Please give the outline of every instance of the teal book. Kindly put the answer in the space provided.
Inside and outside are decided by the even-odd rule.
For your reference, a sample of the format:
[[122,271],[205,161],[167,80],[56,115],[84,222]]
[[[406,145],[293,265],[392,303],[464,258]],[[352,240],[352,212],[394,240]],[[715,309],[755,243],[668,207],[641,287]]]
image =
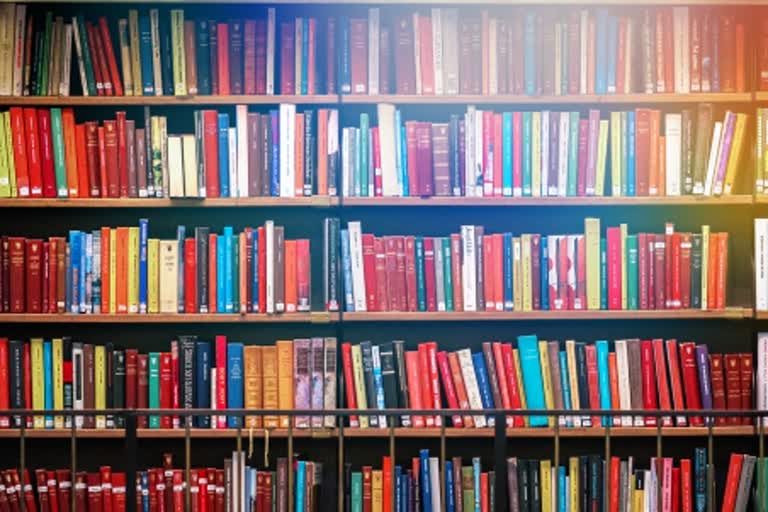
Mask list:
[[473,457],[472,460],[473,485],[474,505],[474,512],[481,512],[481,499],[482,495],[481,490],[481,475],[482,471],[480,457]]
[[354,196],[358,197],[362,196],[360,178],[360,171],[362,164],[361,139],[361,129],[355,129],[354,146],[353,154],[354,162],[354,167],[351,172],[351,179],[352,183],[349,188]]
[[605,238],[601,238],[600,243],[600,309],[604,310],[607,309],[607,247]]
[[68,189],[66,168],[64,142],[62,122],[62,113],[60,108],[51,108],[50,112],[51,120],[51,131],[55,171],[57,197],[68,197]]
[[[563,408],[567,410],[571,410],[571,396],[570,383],[568,377],[568,371],[567,356],[565,351],[560,351],[559,354],[560,375],[565,377],[561,379],[562,394],[563,396]],[[570,426],[571,421],[569,416],[567,418],[567,422]]]
[[626,241],[627,281],[627,307],[632,310],[638,309],[639,298],[638,297],[638,241],[636,235],[628,235]]
[[[159,390],[160,382],[160,353],[156,352],[150,352],[148,359],[148,407],[151,409],[156,409],[160,407],[160,394]],[[149,428],[160,428],[160,417],[157,415],[150,415],[148,419]]]
[[442,237],[443,265],[444,287],[445,293],[446,311],[454,311],[454,303],[453,296],[454,292],[453,288],[452,269],[451,240],[449,237]]
[[216,250],[216,287],[216,311],[219,313],[225,313],[225,259],[224,255],[225,243],[224,236],[217,237]]
[[369,115],[363,112],[360,116],[360,143],[358,146],[360,157],[360,165],[356,183],[360,183],[360,196],[365,197],[374,195],[369,193],[369,182],[369,168],[370,164],[369,145]]
[[406,130],[404,125],[399,128],[400,140],[401,154],[400,175],[400,179],[402,183],[403,196],[407,198],[410,194],[407,172],[409,155],[408,154],[406,140]]
[[395,129],[395,145],[396,155],[395,155],[398,189],[401,190],[403,195],[407,196],[404,187],[405,170],[408,168],[404,166],[404,158],[403,151],[404,141],[403,136],[404,132],[404,128],[402,127],[401,114],[400,110],[396,108],[395,113],[394,123]]
[[306,489],[306,461],[297,461],[295,491],[295,512],[304,512],[305,508],[304,498]]
[[234,278],[233,271],[233,229],[230,225],[223,228],[223,240],[224,244],[223,253],[223,264],[224,308],[223,312],[230,313],[234,312],[233,297]]
[[427,311],[426,300],[425,278],[424,261],[424,245],[422,237],[415,237],[415,259],[416,271],[417,293],[417,307],[418,311]]
[[522,138],[523,159],[522,166],[522,192],[523,196],[531,196],[532,192],[532,162],[531,153],[532,139],[531,134],[532,116],[531,112],[523,112],[522,121],[523,121],[522,132],[523,137]]
[[635,112],[630,110],[627,114],[627,124],[626,128],[628,143],[625,147],[626,148],[627,164],[625,168],[627,173],[627,195],[631,197],[636,196],[636,171],[635,130]]
[[[44,341],[43,346],[43,358],[44,392],[44,410],[54,410],[53,397],[53,372],[52,349],[51,341]],[[45,428],[53,428],[53,416],[47,415],[45,417]]]
[[578,171],[578,156],[579,134],[579,112],[570,112],[569,124],[568,151],[568,164],[567,185],[566,196],[577,196]]
[[[595,342],[596,348],[596,354],[598,370],[598,379],[600,399],[600,408],[603,410],[611,410],[611,393],[609,375],[609,367],[608,358],[609,350],[608,341],[604,340],[599,340]],[[601,418],[601,423],[603,427],[609,426],[611,422],[611,417],[605,416]]]
[[502,196],[512,196],[513,192],[513,179],[512,156],[513,125],[511,112],[504,112],[502,115],[502,138],[503,142],[502,149]]
[[[538,338],[534,335],[518,336],[518,345],[521,368],[523,376],[523,386],[527,404],[527,408],[531,410],[542,410],[546,409],[546,405],[543,390],[543,382],[538,349]],[[531,427],[546,427],[548,423],[546,416],[532,416],[528,419]]]
[[363,512],[362,495],[362,472],[351,472],[351,508],[352,512]]

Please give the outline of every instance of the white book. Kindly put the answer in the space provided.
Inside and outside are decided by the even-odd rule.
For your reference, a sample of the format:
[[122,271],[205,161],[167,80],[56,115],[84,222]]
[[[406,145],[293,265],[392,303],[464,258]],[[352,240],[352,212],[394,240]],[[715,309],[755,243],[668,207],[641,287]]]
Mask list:
[[464,168],[465,186],[465,197],[474,197],[476,194],[474,184],[474,160],[475,154],[472,148],[474,148],[474,121],[475,117],[474,113],[475,107],[469,106],[464,116],[465,126],[464,139],[465,137],[465,164]]
[[[629,366],[626,340],[616,340],[615,345],[617,373],[617,378],[619,385],[619,408],[622,410],[631,411],[631,391],[629,379]],[[632,415],[621,416],[621,426],[632,426]]]
[[634,22],[633,18],[627,16],[626,27],[624,66],[624,90],[618,92],[626,94],[630,94],[633,81],[632,72],[632,67],[634,51],[633,45],[634,33]]
[[62,54],[63,58],[61,65],[61,80],[60,78],[58,93],[62,96],[70,96],[70,82],[72,59],[72,24],[65,24],[63,28],[64,30]]
[[[422,87],[420,57],[420,44],[414,44],[415,79],[415,84],[416,94],[418,95],[422,94]],[[419,26],[419,13],[413,13],[412,23],[414,35],[413,41],[420,41]]]
[[[26,5],[18,3],[15,7],[15,16],[13,49],[13,84],[12,95],[19,96],[23,95],[24,58],[26,14]],[[71,54],[65,54],[67,60],[71,60]],[[69,80],[69,74],[65,77]]]
[[232,185],[236,184],[237,193],[231,191],[231,196],[236,197],[248,197],[248,180],[249,176],[248,159],[248,116],[247,105],[236,105],[236,133],[237,163],[236,167],[237,171],[237,182],[231,182]]
[[711,196],[713,191],[713,185],[717,168],[718,156],[720,152],[721,140],[723,132],[723,123],[720,121],[716,121],[713,126],[713,134],[711,140],[711,144],[707,164],[707,168],[704,189],[704,196]]
[[396,136],[395,129],[395,109],[394,105],[388,104],[377,104],[377,111],[381,160],[382,194],[385,197],[399,196],[398,177],[396,161],[396,145],[395,141],[400,138]]
[[266,310],[267,314],[275,312],[275,279],[274,256],[275,245],[274,224],[273,220],[266,220],[265,225],[266,265]]
[[294,145],[295,133],[295,124],[296,106],[293,104],[280,104],[279,110],[280,154],[280,197],[293,197],[295,190],[295,149]]
[[549,167],[549,157],[550,159],[549,148],[550,112],[545,110],[541,112],[540,147],[540,168],[539,170],[541,178],[541,195],[546,196],[550,196],[549,187],[549,175],[548,171]]
[[[73,410],[84,410],[84,360],[83,347],[82,343],[72,343],[72,350],[73,376]],[[75,424],[76,428],[83,428],[84,420],[84,416],[75,416]]]
[[553,63],[550,64],[554,66],[554,95],[560,95],[565,93],[561,89],[561,70],[562,48],[562,39],[563,35],[562,30],[563,25],[560,23],[555,23],[554,28],[554,48],[555,54]]
[[[438,311],[446,311],[446,299],[444,277],[444,268],[443,270],[444,258],[442,248],[442,239],[436,236],[433,240],[434,247],[433,252],[435,272],[435,292]],[[427,255],[425,249],[425,260]]]
[[267,13],[267,27],[266,50],[266,93],[269,95],[275,95],[275,49],[276,17],[275,8],[269,7]]
[[198,192],[197,173],[198,162],[197,159],[197,142],[194,134],[186,134],[181,136],[183,160],[184,192],[184,197],[196,197]]
[[378,95],[380,87],[379,67],[380,49],[380,8],[368,8],[368,90],[368,94],[373,95]]
[[366,312],[366,292],[362,250],[362,236],[361,223],[358,221],[350,221],[348,225],[350,253],[350,262],[352,277],[352,283],[355,311],[360,312]]
[[[216,389],[217,391],[216,382],[217,381],[216,374],[216,367],[212,367],[210,370],[210,397],[216,397]],[[218,428],[218,415],[214,414],[210,416],[210,428],[214,429]],[[209,408],[216,411],[216,400],[210,400]],[[215,491],[215,485],[214,487],[214,493]]]
[[175,240],[160,240],[159,245],[159,307],[160,313],[178,313],[178,283],[179,243]]
[[140,95],[140,90],[134,92],[134,85],[131,65],[130,44],[128,22],[128,18],[121,18],[118,22],[118,42],[120,49],[121,66],[124,92],[126,96]]
[[498,94],[498,59],[497,50],[498,46],[497,41],[497,19],[491,16],[488,20],[488,64],[489,68],[488,73],[488,91],[490,95],[494,95]]
[[76,55],[78,62],[78,71],[80,79],[80,83],[82,84],[82,96],[89,96],[89,93],[87,85],[87,78],[85,68],[83,52],[81,44],[78,25],[76,17],[72,17],[73,36],[75,47]]
[[[238,174],[239,170],[238,153],[238,148],[237,141],[238,137],[237,128],[233,127],[229,127],[227,130],[227,139],[228,143],[227,147],[228,151],[228,164],[230,188],[230,197],[238,197]],[[247,183],[246,185],[246,196],[247,194]]]
[[587,54],[592,50],[587,47],[588,41],[589,11],[585,9],[583,9],[580,14],[580,81],[579,94],[587,94],[587,79],[588,72]]
[[666,164],[666,196],[679,196],[681,193],[680,181],[681,163],[681,130],[682,116],[678,113],[669,113],[665,114]]
[[442,13],[443,51],[442,55],[443,57],[444,81],[443,85],[445,94],[450,95],[455,95],[459,94],[459,54],[458,43],[459,39],[458,32],[458,9],[454,8],[443,8]]
[[492,187],[490,183],[488,189],[484,183],[483,154],[484,150],[483,141],[483,112],[476,109],[474,124],[474,149],[475,153],[474,157],[475,171],[473,178],[473,182],[475,185],[475,190],[476,196],[480,197],[492,195]]
[[768,219],[764,218],[759,218],[754,220],[754,252],[756,308],[759,311],[768,311],[768,305]]
[[341,160],[342,182],[342,195],[345,197],[351,197],[350,188],[350,177],[349,160],[350,142],[351,144],[350,135],[350,128],[344,128],[342,132],[342,156]]
[[477,311],[476,292],[476,250],[475,226],[467,225],[461,226],[462,256],[461,262],[462,268],[462,286],[464,311]]
[[560,124],[558,132],[559,136],[558,174],[557,193],[558,197],[565,197],[567,194],[568,164],[570,124],[570,112],[560,112],[560,117],[559,122]]
[[[576,363],[575,340],[566,340],[565,345],[567,364],[569,371],[567,376],[569,385],[571,392],[571,410],[578,411],[580,407],[578,382],[576,368],[577,368]],[[572,418],[574,426],[579,427],[581,426],[581,415],[575,414]]]
[[[475,410],[482,410],[483,408],[480,393],[472,360],[471,351],[468,349],[461,349],[456,352],[464,381],[466,389],[470,409]],[[475,427],[480,428],[486,427],[487,424],[485,415],[473,415]]]
[[15,18],[15,4],[0,4],[0,96],[11,96],[13,89],[14,34]]
[[[158,96],[163,95],[162,66],[160,53],[161,49],[160,38],[159,13],[158,9],[150,9],[150,26],[152,53],[152,65],[154,84],[154,94]],[[172,21],[170,30],[174,31],[181,27],[181,41],[183,41],[183,11],[179,14],[174,14],[180,10],[175,10],[171,11],[171,17],[181,16],[181,22],[176,21]],[[185,94],[177,90],[178,85],[175,84],[175,90],[176,94]],[[174,66],[179,58],[175,56],[173,60]],[[171,40],[173,46],[174,37],[180,37],[175,35]],[[181,62],[183,62],[184,57],[180,56]],[[177,50],[175,47],[171,50]],[[186,88],[186,83],[183,87]]]
[[440,483],[441,477],[440,465],[437,457],[429,457],[429,468],[430,484],[432,498],[431,500],[432,510],[438,511],[443,510],[441,498],[441,487]]
[[[757,401],[756,403],[758,410],[765,410],[768,406],[768,333],[762,332],[758,333],[756,374],[756,393]],[[763,426],[768,426],[768,417],[762,417]]]
[[168,156],[169,178],[169,189],[170,197],[184,197],[184,170],[181,137],[176,135],[172,135],[168,137]]

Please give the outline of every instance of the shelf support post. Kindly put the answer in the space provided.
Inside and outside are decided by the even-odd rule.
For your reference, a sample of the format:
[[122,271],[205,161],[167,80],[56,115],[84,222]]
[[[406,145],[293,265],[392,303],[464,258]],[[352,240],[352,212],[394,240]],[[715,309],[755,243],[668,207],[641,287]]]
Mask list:
[[[134,414],[130,413],[125,416],[125,445],[126,467],[126,500],[129,511],[135,511],[136,505],[136,486],[135,482],[136,478],[137,458],[137,419]],[[74,420],[72,432],[73,436],[72,445],[73,453],[75,444],[74,429]],[[74,481],[75,468],[74,463],[74,452],[72,472]],[[72,498],[74,508],[74,500],[75,494],[73,491]],[[75,508],[70,509],[75,511]]]
[[507,510],[508,507],[507,502],[507,478],[503,477],[506,473],[506,418],[504,414],[495,413],[494,438],[494,464],[495,472],[497,476],[495,484],[495,506],[496,510]]
[[338,419],[339,424],[338,435],[338,451],[337,455],[338,461],[338,469],[337,467],[338,475],[338,504],[337,508],[338,512],[345,512],[345,483],[346,485],[344,469],[344,448],[345,416],[339,416]]

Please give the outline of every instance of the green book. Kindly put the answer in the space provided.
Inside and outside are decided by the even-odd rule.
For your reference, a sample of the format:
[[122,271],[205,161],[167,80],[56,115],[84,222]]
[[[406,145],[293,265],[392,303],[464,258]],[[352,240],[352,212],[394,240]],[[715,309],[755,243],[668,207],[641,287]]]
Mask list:
[[84,21],[83,16],[77,16],[77,29],[85,71],[87,84],[83,84],[83,90],[87,87],[88,95],[93,96],[97,96],[97,91],[93,63],[91,57],[90,47],[88,41],[87,33]]
[[567,187],[566,196],[577,196],[578,171],[578,158],[579,136],[579,112],[570,112],[569,126],[568,151],[568,164]]
[[621,163],[621,195],[625,197],[628,195],[628,178],[627,174],[628,158],[628,139],[627,112],[621,112],[620,119],[621,152],[619,156]]
[[58,197],[67,197],[68,193],[68,189],[65,156],[63,131],[62,126],[62,113],[60,108],[51,108],[50,112],[54,162],[55,166],[56,188]]
[[627,281],[627,304],[628,309],[638,309],[638,244],[637,235],[628,235],[626,241]]
[[[522,182],[523,196],[532,196],[532,156],[531,152],[532,142],[531,127],[532,123],[531,118],[531,112],[523,112],[522,119],[522,133],[523,131],[522,145],[523,153],[522,158],[523,162],[522,171]],[[499,151],[499,158],[501,155],[501,151]]]
[[417,293],[417,309],[422,312],[427,310],[426,301],[425,276],[424,265],[424,250],[423,237],[415,237],[415,259],[416,271]]
[[369,144],[369,118],[367,113],[362,113],[360,116],[360,146],[359,144],[360,164],[359,171],[360,195],[364,197],[373,196],[369,192],[369,169],[370,165]]
[[[160,353],[156,352],[150,352],[148,359],[148,407],[156,409],[160,407]],[[148,420],[149,428],[160,428],[160,416],[156,415],[150,415]]]
[[362,487],[362,472],[351,472],[351,506],[352,512],[363,512]]
[[701,309],[702,292],[701,286],[702,274],[702,234],[693,234],[691,237],[691,274],[690,307],[694,309]]
[[5,113],[0,114],[0,197],[8,198],[12,196],[11,175],[9,168],[7,146],[6,142],[7,140],[5,128]]
[[462,479],[461,486],[462,484],[463,498],[463,510],[468,511],[475,511],[474,484],[473,468],[470,466],[463,466],[461,469]]
[[451,246],[451,241],[450,237],[442,237],[443,265],[444,287],[445,293],[446,311],[454,311],[453,290],[453,283],[451,271],[452,271]]
[[53,16],[51,10],[46,13],[45,23],[42,41],[42,54],[41,56],[37,86],[37,95],[48,95],[48,69],[51,50],[51,35],[53,20]]
[[607,243],[605,238],[601,238],[600,243],[600,309],[607,310],[607,280]]

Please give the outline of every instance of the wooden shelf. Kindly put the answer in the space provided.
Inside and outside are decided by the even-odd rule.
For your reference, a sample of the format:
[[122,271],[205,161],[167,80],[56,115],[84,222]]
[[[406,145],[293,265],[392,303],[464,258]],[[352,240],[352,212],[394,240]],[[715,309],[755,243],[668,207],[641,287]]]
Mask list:
[[213,95],[187,96],[10,96],[0,97],[0,106],[130,106],[149,106],[236,105],[242,104],[253,105],[276,105],[281,103],[304,104],[338,104],[338,95],[334,94],[326,95],[229,95],[225,96]]
[[706,206],[745,205],[753,205],[753,195],[731,195],[718,197],[692,196],[646,197],[467,197],[351,197],[342,199],[344,206],[363,206],[367,207],[382,206],[620,206],[649,206],[698,205]]
[[186,207],[194,208],[257,207],[292,207],[303,206],[326,207],[336,206],[339,200],[335,197],[323,196],[311,196],[309,197],[261,197],[189,199],[153,198],[13,198],[0,199],[0,208],[148,208],[181,208]]
[[[76,429],[74,435],[78,438],[96,438],[100,439],[109,438],[125,438],[125,433],[123,429]],[[65,439],[71,438],[72,434],[72,429],[25,429],[25,436],[29,438],[42,438]],[[21,434],[21,429],[15,428],[0,429],[0,438],[20,438]]]
[[320,312],[312,312],[310,313],[293,313],[276,315],[256,314],[252,313],[246,314],[103,314],[36,314],[32,313],[16,314],[0,314],[0,324],[5,323],[91,323],[100,324],[105,323],[126,324],[131,323],[140,324],[163,323],[328,323],[337,319],[338,315],[334,313]]
[[343,315],[344,321],[355,322],[447,321],[505,321],[516,320],[520,321],[557,320],[609,320],[613,319],[630,320],[671,319],[738,319],[751,318],[753,313],[751,308],[739,307],[733,307],[722,310],[699,310],[695,309],[657,310],[561,310],[513,312],[348,312]]
[[768,320],[768,311],[756,311],[754,317],[758,320]]
[[614,104],[702,103],[749,103],[754,99],[751,92],[744,93],[699,93],[687,94],[667,93],[651,94],[637,93],[633,94],[589,95],[536,96],[516,95],[356,95],[352,94],[340,96],[342,104],[370,104],[383,103],[406,104],[502,104],[523,105]]
[[[681,5],[680,0],[647,0],[626,2],[622,3],[618,0],[483,0],[477,5],[565,5],[585,6],[594,5],[618,5],[622,6],[637,5]],[[271,0],[268,4],[279,5],[305,4],[314,5],[360,5],[359,0]],[[155,0],[154,3],[174,5],[181,4],[248,4],[259,3],[251,0]],[[386,4],[417,5],[437,5],[454,4],[467,5],[467,0],[388,0]],[[751,5],[768,5],[768,0],[728,0],[728,6]],[[125,0],[73,0],[69,3],[78,4],[122,4]],[[692,6],[701,5],[724,5],[724,0],[687,0],[683,4]],[[30,0],[26,3],[34,4],[50,2],[48,0]]]
[[761,101],[763,102],[768,101],[768,91],[758,91],[754,92],[754,100],[757,101]]

